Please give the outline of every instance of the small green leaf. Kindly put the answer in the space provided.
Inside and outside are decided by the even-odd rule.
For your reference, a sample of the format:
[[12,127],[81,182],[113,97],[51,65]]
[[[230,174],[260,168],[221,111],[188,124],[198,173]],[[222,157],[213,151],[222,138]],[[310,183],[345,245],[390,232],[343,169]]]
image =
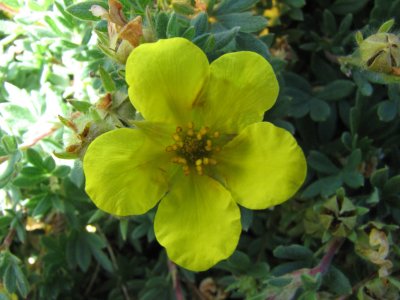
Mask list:
[[55,169],[56,165],[55,161],[54,160],[51,156],[47,156],[49,157],[46,157],[44,161],[44,165],[46,169],[48,172],[52,172]]
[[249,12],[243,13],[233,13],[229,14],[221,15],[217,17],[218,21],[225,27],[230,29],[239,26],[241,32],[251,33],[256,32],[265,28],[267,24],[267,20],[261,16],[255,16]]
[[120,227],[119,225],[121,235],[123,240],[126,241],[128,229],[128,219],[126,218],[122,218],[119,223]]
[[244,231],[248,231],[252,223],[253,219],[253,211],[240,206],[241,216],[241,220],[242,228]]
[[393,101],[387,100],[382,102],[378,105],[378,109],[377,112],[380,120],[385,122],[389,122],[395,119],[395,118],[397,114],[397,104]]
[[378,188],[383,189],[383,188],[389,177],[389,169],[386,167],[385,167],[374,171],[375,172],[371,175],[370,180],[372,185]]
[[58,166],[53,172],[52,174],[57,177],[63,178],[69,175],[71,168],[68,166],[67,166],[61,165],[63,166]]
[[237,13],[240,12],[246,11],[253,7],[258,1],[259,0],[224,0],[218,7],[216,10],[217,14]]
[[116,90],[116,87],[114,82],[112,78],[108,72],[101,66],[100,65],[99,70],[101,80],[103,84],[104,89],[108,92],[112,92]]
[[348,80],[336,80],[324,87],[324,89],[320,92],[316,94],[317,97],[324,100],[329,101],[334,101],[343,99],[351,95],[354,90],[355,85],[352,81]]
[[383,189],[384,193],[388,195],[392,195],[399,194],[400,192],[400,174],[389,179],[385,184]]
[[287,246],[278,246],[278,247],[274,249],[273,254],[275,257],[284,259],[295,260],[309,260],[313,258],[313,252],[305,246],[294,244],[291,245]]
[[39,153],[35,150],[31,148],[27,149],[27,153],[26,151],[28,161],[33,165],[39,168],[41,168],[45,169],[45,166],[43,162],[42,158]]
[[173,1],[172,6],[175,12],[181,14],[186,15],[190,15],[194,14],[195,11],[193,6],[187,3],[181,2],[174,2]]
[[357,31],[355,35],[355,39],[358,45],[360,45],[363,41],[364,40],[363,35],[361,31]]
[[69,100],[68,103],[69,103],[77,110],[81,112],[88,112],[89,108],[93,105],[91,103],[83,101],[73,100]]
[[341,15],[345,15],[345,14],[358,12],[360,10],[367,4],[369,0],[336,0],[329,8],[333,13]]
[[310,153],[307,159],[309,165],[314,169],[324,174],[335,174],[339,172],[339,168],[335,166],[332,162],[327,156],[322,153],[315,151],[310,151]]
[[66,12],[70,13],[75,18],[87,21],[100,21],[100,17],[98,17],[94,16],[90,10],[93,5],[97,5],[102,7],[108,10],[108,6],[105,2],[97,1],[87,1],[83,2],[77,3],[71,5],[66,8]]
[[14,136],[10,136],[6,135],[1,138],[1,140],[2,144],[7,153],[7,154],[11,154],[15,153],[18,149],[18,144]]
[[312,98],[309,104],[310,106],[310,115],[312,119],[313,120],[317,122],[322,122],[326,120],[329,116],[331,111],[330,107],[326,102],[316,98]]
[[393,26],[395,22],[395,19],[391,19],[387,21],[380,26],[378,30],[379,33],[384,32],[389,32],[389,31]]

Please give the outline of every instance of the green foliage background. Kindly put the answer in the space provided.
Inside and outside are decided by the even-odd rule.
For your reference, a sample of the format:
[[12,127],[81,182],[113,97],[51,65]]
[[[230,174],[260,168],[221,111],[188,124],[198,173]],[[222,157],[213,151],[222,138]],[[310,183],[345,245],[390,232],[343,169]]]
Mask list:
[[[193,1],[122,0],[123,10],[128,19],[141,15],[147,41],[181,36],[193,41],[206,53],[210,61],[228,52],[244,50],[255,51],[270,61],[277,74],[281,89],[278,101],[272,110],[266,113],[265,119],[292,132],[306,154],[309,168],[306,182],[295,198],[273,209],[254,212],[242,209],[243,233],[237,250],[232,257],[206,272],[193,273],[173,265],[155,240],[152,222],[154,212],[127,218],[115,218],[97,210],[84,192],[84,180],[80,160],[89,142],[101,133],[116,127],[127,126],[136,113],[128,100],[124,77],[124,66],[108,44],[107,21],[93,16],[89,9],[94,3],[108,9],[107,1],[76,2],[71,0],[5,0],[0,5],[0,188],[0,235],[2,242],[0,249],[0,299],[197,299],[398,299],[400,287],[399,271],[400,177],[400,87],[396,76],[371,72],[366,69],[340,65],[340,59],[356,50],[355,32],[360,30],[365,37],[374,34],[385,21],[395,18],[394,34],[400,22],[400,0],[275,0],[209,0],[206,11],[200,12]],[[374,231],[379,233],[378,242],[370,242]]]

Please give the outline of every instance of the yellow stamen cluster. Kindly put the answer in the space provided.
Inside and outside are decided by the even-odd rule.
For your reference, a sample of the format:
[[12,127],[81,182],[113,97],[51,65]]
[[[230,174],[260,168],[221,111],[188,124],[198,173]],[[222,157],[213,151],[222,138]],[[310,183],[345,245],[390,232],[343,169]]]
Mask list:
[[172,158],[172,162],[181,165],[185,175],[189,175],[191,170],[195,170],[199,175],[203,175],[205,166],[210,165],[217,165],[217,160],[211,155],[214,153],[220,151],[220,147],[216,145],[220,136],[218,131],[211,132],[209,128],[204,126],[197,130],[195,128],[193,122],[189,122],[185,128],[178,126],[175,133],[173,133],[172,138],[175,143],[166,147],[166,152],[174,152],[177,154]]

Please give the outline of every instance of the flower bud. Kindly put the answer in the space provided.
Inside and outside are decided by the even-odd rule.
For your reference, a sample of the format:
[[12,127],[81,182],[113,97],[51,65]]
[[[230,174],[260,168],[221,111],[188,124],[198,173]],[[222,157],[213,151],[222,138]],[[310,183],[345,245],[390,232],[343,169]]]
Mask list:
[[375,72],[388,73],[392,73],[393,69],[400,66],[400,39],[394,34],[384,32],[380,32],[370,36],[360,42],[359,49],[360,56],[365,68],[371,71]]

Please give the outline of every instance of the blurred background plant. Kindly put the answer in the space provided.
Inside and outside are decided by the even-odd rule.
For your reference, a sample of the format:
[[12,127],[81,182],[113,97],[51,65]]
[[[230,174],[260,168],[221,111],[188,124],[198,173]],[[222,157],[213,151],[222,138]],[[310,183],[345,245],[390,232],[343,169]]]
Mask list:
[[[399,42],[396,30],[400,20],[400,0],[324,0],[316,1],[294,0],[157,0],[64,1],[4,0],[0,4],[0,211],[0,277],[0,299],[244,299],[398,299],[400,287],[399,271],[400,177],[400,131]],[[152,222],[154,213],[126,218],[115,218],[97,210],[85,194],[81,160],[88,145],[97,135],[117,127],[130,126],[132,120],[141,118],[128,101],[124,75],[124,63],[131,50],[139,44],[177,36],[185,37],[199,46],[211,61],[228,52],[245,50],[258,52],[271,62],[280,82],[281,91],[276,106],[265,115],[264,119],[293,132],[307,155],[309,174],[303,189],[290,201],[273,209],[254,212],[242,208],[243,233],[237,250],[232,257],[206,272],[194,273],[175,266],[155,240]]]

